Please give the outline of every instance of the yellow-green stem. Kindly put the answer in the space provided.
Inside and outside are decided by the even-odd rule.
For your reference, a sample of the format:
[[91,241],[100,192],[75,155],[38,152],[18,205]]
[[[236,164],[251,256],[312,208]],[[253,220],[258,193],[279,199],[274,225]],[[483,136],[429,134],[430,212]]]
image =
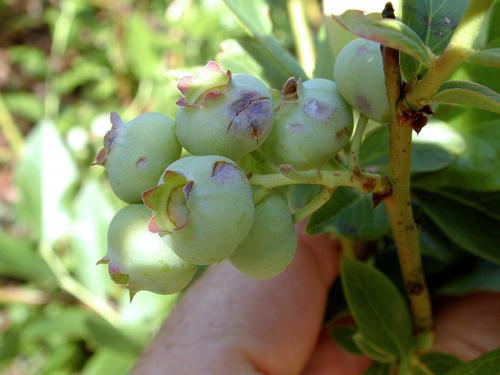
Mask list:
[[363,191],[381,194],[388,194],[392,188],[389,181],[384,175],[346,171],[316,170],[309,170],[307,171],[295,171],[289,174],[285,173],[257,174],[253,174],[249,179],[251,184],[263,187],[268,189],[272,189],[277,187],[298,184],[310,184],[321,185],[333,188],[342,186],[358,188]]
[[409,123],[404,122],[400,113],[399,99],[401,94],[401,77],[399,63],[399,51],[386,47],[382,47],[382,54],[384,65],[384,71],[391,118],[389,125],[390,147],[389,151],[390,159],[390,174],[392,185],[392,194],[384,199],[385,204],[397,249],[400,266],[413,317],[414,328],[417,333],[430,331],[432,327],[432,311],[430,297],[427,287],[422,266],[419,230],[415,222],[412,210],[410,191],[410,180],[412,140],[412,129]]
[[293,219],[296,224],[303,219],[309,216],[323,206],[330,199],[334,192],[336,188],[328,187],[327,186],[323,188],[321,192],[317,195],[302,208],[293,213]]

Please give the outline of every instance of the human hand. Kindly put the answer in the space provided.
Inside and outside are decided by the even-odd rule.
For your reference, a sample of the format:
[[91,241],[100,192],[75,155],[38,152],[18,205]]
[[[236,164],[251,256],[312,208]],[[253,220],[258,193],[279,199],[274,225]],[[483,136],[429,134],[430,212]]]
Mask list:
[[[280,276],[266,281],[250,280],[237,271],[227,262],[211,267],[206,273],[186,294],[171,314],[155,339],[139,361],[133,373],[137,374],[214,375],[252,375],[256,374],[285,375],[295,374],[310,375],[341,375],[358,374],[370,365],[370,359],[351,355],[341,350],[328,336],[322,325],[328,290],[339,271],[339,253],[336,243],[325,236],[318,237],[300,236],[297,254],[291,266]],[[446,351],[468,360],[500,345],[500,295],[492,293],[483,293],[459,299],[448,300],[437,308],[436,321],[436,349]]]

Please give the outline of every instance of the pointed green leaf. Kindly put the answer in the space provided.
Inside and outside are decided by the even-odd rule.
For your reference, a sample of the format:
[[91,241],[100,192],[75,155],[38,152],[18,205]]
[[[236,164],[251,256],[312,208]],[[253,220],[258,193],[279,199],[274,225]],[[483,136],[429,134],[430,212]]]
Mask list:
[[480,84],[467,81],[446,81],[441,87],[439,91],[432,99],[433,103],[455,104],[474,107],[489,111],[496,113],[500,113],[500,94]]
[[461,272],[447,280],[440,286],[433,292],[440,295],[460,296],[478,292],[486,291],[491,292],[500,292],[500,266],[484,261],[480,261],[472,265],[468,265],[466,272],[462,273]]
[[468,61],[474,63],[487,66],[492,67],[500,68],[500,48],[493,48],[489,49],[477,51],[473,53],[468,56]]
[[[427,0],[404,0],[402,8],[402,20],[407,25],[419,36],[435,55],[441,54],[447,45],[458,23],[461,18],[467,4],[467,0],[443,0],[439,1]],[[401,67],[404,78],[408,81],[425,72],[425,66],[407,55],[401,55]]]
[[44,241],[54,241],[67,231],[69,225],[68,202],[68,195],[70,187],[77,181],[77,171],[75,163],[62,141],[58,132],[53,123],[49,121],[42,121],[32,130],[27,139],[22,157],[16,169],[16,183],[21,192],[22,198],[19,203],[18,212],[32,227],[37,235]]
[[75,217],[72,228],[72,234],[71,238],[73,259],[78,266],[74,270],[76,276],[80,282],[84,285],[95,295],[100,297],[104,297],[110,285],[110,279],[107,273],[106,267],[96,267],[95,265],[97,260],[103,257],[106,252],[107,246],[107,228],[113,216],[114,209],[103,192],[103,187],[94,179],[86,181],[75,200]]
[[480,357],[457,368],[446,374],[448,375],[498,375],[500,370],[500,349],[496,349],[489,352]]
[[436,375],[442,374],[446,374],[453,369],[456,368],[464,363],[462,360],[450,354],[441,352],[432,352],[422,355],[419,359],[421,366],[425,366],[425,369]]
[[394,355],[385,351],[366,339],[363,335],[358,332],[353,336],[354,344],[358,347],[362,354],[378,362],[385,363],[392,363],[396,361],[397,357]]
[[[253,54],[251,49],[247,49],[254,57],[266,70],[266,66],[273,66],[282,72],[282,74],[288,78],[292,76],[299,78],[306,78],[306,75],[295,58],[289,53],[271,33],[271,22],[269,18],[269,8],[267,4],[264,0],[251,1],[245,0],[224,0],[224,2],[240,22],[249,35],[254,38],[258,45],[259,54]],[[280,88],[284,81],[277,86],[275,84],[275,88]],[[244,42],[240,41],[245,49],[247,48]],[[267,75],[265,76],[271,81]]]
[[[364,139],[360,152],[360,162],[362,166],[376,173],[388,173],[389,153],[389,140],[388,127],[382,126],[367,134]],[[453,154],[439,144],[424,141],[420,142],[417,136],[415,137],[412,149],[411,172],[416,173],[431,172],[440,170],[452,164],[456,158]],[[422,132],[427,130],[425,127]]]
[[360,333],[366,341],[383,352],[400,358],[408,353],[412,340],[412,330],[409,312],[405,301],[396,287],[383,273],[368,265],[355,260],[343,259],[341,267],[342,284],[349,308],[356,322]]
[[352,354],[359,355],[363,354],[356,345],[353,338],[356,332],[356,329],[354,325],[334,325],[330,331],[330,335],[333,340],[344,350]]
[[475,255],[490,261],[500,264],[500,253],[497,246],[500,242],[500,221],[481,210],[469,205],[465,205],[437,192],[430,193],[422,190],[414,191],[414,195],[420,207],[452,241],[465,250]]
[[355,34],[363,38],[368,39],[408,54],[427,67],[431,65],[434,58],[433,54],[416,33],[409,27],[400,21],[393,19],[386,19],[375,21],[367,17],[362,11],[356,10],[349,10],[338,16],[333,16],[335,20],[345,28]]
[[351,238],[361,240],[374,240],[388,233],[390,229],[384,207],[380,205],[374,208],[372,202],[371,194],[364,194],[350,188],[340,187],[335,191],[333,195],[327,203],[313,214],[307,225],[307,232],[311,234],[318,234],[328,232],[334,232],[340,235]]
[[413,180],[420,185],[430,187],[450,187],[463,190],[484,191],[495,191],[500,190],[500,141],[500,120],[479,123],[470,121],[459,130],[464,145],[463,150],[454,163],[448,167],[435,173],[419,176]]

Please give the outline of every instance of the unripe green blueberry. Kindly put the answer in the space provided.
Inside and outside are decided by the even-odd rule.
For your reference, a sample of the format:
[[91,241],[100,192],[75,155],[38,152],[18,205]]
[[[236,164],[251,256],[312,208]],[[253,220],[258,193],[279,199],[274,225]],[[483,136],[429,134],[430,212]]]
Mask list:
[[233,161],[222,156],[209,155],[207,156],[188,156],[178,160],[167,167],[157,187],[143,193],[143,201],[155,213],[150,222],[150,230],[160,233],[168,233],[173,249],[183,260],[195,264],[209,264],[222,261],[230,255],[249,232],[253,222],[255,212],[251,188],[246,177]]
[[296,252],[297,242],[297,237],[290,211],[289,210],[286,199],[281,193],[273,193],[256,205],[255,218],[254,223],[248,235],[238,246],[236,250],[229,258],[232,264],[239,270],[252,278],[261,279],[266,279],[274,277],[283,272],[292,261]]
[[345,100],[341,97],[334,82],[326,79],[313,79],[303,82],[292,78],[287,81],[282,90],[281,102],[275,113],[275,122],[270,136],[263,147],[264,152],[272,158],[276,163],[293,165],[296,169],[307,169],[319,166],[337,154],[348,141],[352,132],[353,122],[352,110]]
[[128,122],[123,122],[117,113],[111,113],[112,128],[107,133],[104,139],[104,147],[100,152],[95,163],[105,166],[113,192],[122,200],[129,203],[136,203],[141,202],[141,195],[143,191],[155,186],[165,167],[180,157],[181,147],[175,135],[175,124],[171,119],[159,113],[145,113]]
[[196,266],[187,263],[178,257],[167,244],[169,238],[162,238],[157,234],[148,231],[148,224],[150,217],[150,211],[141,204],[133,204],[121,209],[113,218],[108,229],[108,252],[98,263],[108,264],[108,268],[110,275],[115,282],[128,288],[132,297],[137,291],[145,290],[160,294],[172,294],[184,288],[192,279],[196,270]]
[[179,106],[176,115],[176,126],[177,136],[183,147],[193,155],[221,155],[236,160],[256,149],[265,141],[271,131],[273,119],[273,108],[270,90],[257,78],[244,73],[233,74],[223,71],[216,63],[211,61],[207,65],[199,77],[186,77],[180,80],[178,87],[184,97],[177,102]]
[[388,121],[389,115],[389,108],[386,90],[382,59],[379,44],[365,39],[356,39],[344,47],[340,52],[336,59],[334,67],[334,77],[341,95],[357,110],[365,115],[372,120],[383,123]]

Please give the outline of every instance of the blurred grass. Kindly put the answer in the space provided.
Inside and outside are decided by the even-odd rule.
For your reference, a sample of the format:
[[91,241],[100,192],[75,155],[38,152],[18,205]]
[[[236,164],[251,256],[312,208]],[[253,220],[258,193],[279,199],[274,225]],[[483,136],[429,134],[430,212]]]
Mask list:
[[[104,267],[96,267],[95,262],[106,252],[106,230],[111,217],[123,204],[112,195],[101,168],[89,167],[102,143],[102,137],[109,127],[109,111],[118,111],[126,121],[144,111],[158,111],[173,117],[178,94],[175,84],[178,77],[216,57],[234,71],[246,71],[261,74],[261,67],[249,57],[236,40],[247,36],[221,0],[134,1],[120,0],[0,0],[0,166],[0,372],[8,374],[125,374],[175,302],[177,296],[159,296],[149,293],[139,293],[131,304],[125,291],[111,283]],[[293,42],[286,18],[285,1],[275,1],[273,5],[274,32],[289,49]]]

